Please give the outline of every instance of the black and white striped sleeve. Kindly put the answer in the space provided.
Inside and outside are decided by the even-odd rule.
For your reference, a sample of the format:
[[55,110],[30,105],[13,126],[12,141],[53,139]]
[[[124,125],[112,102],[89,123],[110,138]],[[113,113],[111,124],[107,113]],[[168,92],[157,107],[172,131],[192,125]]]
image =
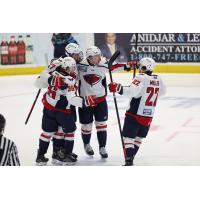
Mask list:
[[20,163],[18,155],[18,151],[16,146],[13,142],[11,149],[9,158],[8,163],[9,166],[20,166]]
[[0,135],[0,166],[19,166],[20,164],[18,154],[17,148],[13,141],[12,141],[9,139]]

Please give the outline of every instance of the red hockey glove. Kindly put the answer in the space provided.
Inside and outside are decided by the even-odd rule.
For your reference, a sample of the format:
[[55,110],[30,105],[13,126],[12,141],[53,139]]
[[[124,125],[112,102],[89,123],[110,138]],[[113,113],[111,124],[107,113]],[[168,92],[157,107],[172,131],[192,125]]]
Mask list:
[[138,68],[139,62],[137,60],[133,60],[128,62],[127,63],[126,67],[127,71],[130,71],[130,69]]
[[109,91],[113,93],[117,92],[120,93],[120,92],[122,89],[122,88],[121,84],[113,82],[112,82],[107,86],[109,87]]
[[94,107],[97,106],[97,97],[94,95],[89,95],[91,96],[87,96],[83,99],[85,100],[85,105],[90,107]]

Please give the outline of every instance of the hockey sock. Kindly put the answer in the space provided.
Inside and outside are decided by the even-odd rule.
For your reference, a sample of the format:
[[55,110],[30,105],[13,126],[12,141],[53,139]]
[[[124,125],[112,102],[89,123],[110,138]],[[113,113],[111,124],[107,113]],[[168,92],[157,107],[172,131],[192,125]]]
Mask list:
[[92,134],[83,134],[82,132],[82,139],[84,144],[89,144],[90,143],[91,135]]
[[81,131],[82,139],[84,144],[89,144],[90,143],[91,135],[91,130],[86,130],[82,128]]
[[74,133],[68,133],[66,134],[65,135],[65,140],[64,145],[65,153],[68,154],[72,153],[74,145]]
[[65,140],[63,139],[57,139],[53,137],[53,151],[56,151],[57,149],[61,150],[59,149],[64,148],[64,146]]
[[132,138],[127,137],[123,137],[125,147],[126,151],[126,157],[132,157],[130,158],[134,157],[134,139]]
[[92,123],[88,124],[82,124],[81,129],[82,140],[84,144],[85,145],[90,143],[92,128]]
[[136,137],[134,143],[134,157],[136,155],[139,149],[142,142],[142,138]]
[[105,147],[106,146],[107,136],[107,131],[98,131],[97,134],[98,141],[99,145],[99,147]]
[[51,138],[54,133],[52,132],[45,132],[45,131],[40,135],[39,144],[39,153],[42,154],[46,154],[47,152],[50,141]]
[[130,158],[134,157],[134,150],[136,149],[132,148],[126,148],[126,157],[132,157]]
[[48,149],[49,143],[50,142],[43,141],[41,138],[39,141],[39,153],[44,155],[45,154],[46,154]]
[[58,130],[53,136],[53,151],[56,151],[56,149],[61,149],[63,147],[64,149],[64,145],[65,141],[64,138],[64,134],[61,127],[60,126]]

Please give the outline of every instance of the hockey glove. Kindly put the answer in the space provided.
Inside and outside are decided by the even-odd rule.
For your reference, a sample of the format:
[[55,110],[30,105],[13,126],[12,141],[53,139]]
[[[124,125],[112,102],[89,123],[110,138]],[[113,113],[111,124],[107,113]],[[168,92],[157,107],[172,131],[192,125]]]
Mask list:
[[84,97],[85,103],[86,106],[89,107],[93,107],[97,106],[98,101],[97,103],[97,97],[95,95],[91,95],[89,96]]
[[118,83],[112,82],[107,86],[109,87],[109,91],[112,93],[116,93],[116,92],[121,94],[122,92],[122,85]]
[[126,66],[125,66],[124,70],[129,71],[132,69],[137,68],[138,68],[139,62],[136,60],[131,61],[127,62]]

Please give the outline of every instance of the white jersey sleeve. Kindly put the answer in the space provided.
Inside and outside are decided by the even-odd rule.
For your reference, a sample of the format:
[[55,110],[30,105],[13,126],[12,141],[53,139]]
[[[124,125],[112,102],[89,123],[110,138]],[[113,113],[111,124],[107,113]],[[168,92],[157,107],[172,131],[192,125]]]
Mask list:
[[[108,62],[105,57],[101,57],[101,60],[98,66],[104,73],[107,73],[109,70],[108,66]],[[114,61],[113,65],[111,67],[111,71],[115,72],[116,71],[124,71],[124,68],[126,64],[121,64],[123,63],[119,64]]]
[[76,90],[74,86],[72,85],[70,86],[68,86],[67,91],[67,92],[66,96],[68,101],[70,105],[76,106],[82,108],[83,106],[83,98],[80,97],[76,95]]
[[144,84],[144,80],[143,77],[139,76],[136,76],[133,80],[130,86],[128,87],[123,87],[123,95],[125,95],[134,98],[132,97],[137,98],[141,96],[142,96],[142,92]]

